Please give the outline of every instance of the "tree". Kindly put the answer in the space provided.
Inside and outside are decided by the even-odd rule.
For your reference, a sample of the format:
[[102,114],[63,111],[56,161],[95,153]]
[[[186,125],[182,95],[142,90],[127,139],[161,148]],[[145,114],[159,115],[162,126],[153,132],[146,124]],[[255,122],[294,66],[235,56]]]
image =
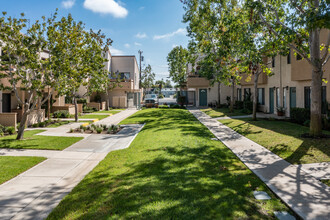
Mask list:
[[173,88],[173,87],[170,80],[166,80],[164,87],[167,88]]
[[67,17],[63,17],[58,21],[56,21],[56,13],[52,19],[47,20],[49,24],[47,33],[48,39],[48,47],[51,54],[51,67],[57,72],[61,72],[61,77],[57,79],[57,82],[55,88],[58,91],[59,95],[65,95],[72,98],[75,108],[75,121],[78,121],[78,115],[77,100],[79,87],[83,86],[87,88],[87,92],[83,96],[91,95],[94,92],[108,91],[110,83],[109,71],[104,68],[104,62],[108,61],[104,57],[104,56],[112,42],[111,39],[106,39],[104,34],[101,34],[101,31],[95,32],[91,30],[88,32],[84,30],[84,26],[82,22],[75,22],[70,13]]
[[312,69],[311,98],[311,107],[310,136],[315,137],[322,136],[322,126],[321,109],[322,103],[321,98],[322,78],[325,65],[330,59],[329,47],[330,41],[330,32],[327,30],[327,38],[326,42],[321,44],[320,39],[320,33],[321,29],[329,29],[330,25],[330,17],[328,1],[320,0],[315,0],[307,1],[301,0],[279,1],[261,0],[255,1],[249,0],[247,2],[259,17],[266,28],[280,39],[279,44],[290,48],[306,60],[311,65]]
[[[3,17],[0,18],[0,41],[3,53],[1,57],[0,70],[1,71],[0,78],[4,78],[7,83],[1,83],[0,88],[2,90],[6,90],[13,91],[19,103],[22,107],[23,113],[19,128],[18,129],[17,139],[22,141],[27,118],[30,113],[37,108],[37,104],[40,105],[47,101],[52,94],[52,92],[45,97],[44,96],[44,91],[48,88],[52,88],[55,84],[58,75],[48,69],[49,65],[48,61],[41,58],[41,54],[45,51],[46,47],[45,30],[46,24],[44,16],[41,22],[37,21],[27,28],[27,19],[24,18],[24,14],[22,13],[20,18],[5,17],[7,13],[3,12]],[[22,33],[26,29],[25,34]]]
[[[167,61],[169,66],[169,70],[170,76],[174,82],[178,84],[180,88],[180,95],[179,99],[182,99],[182,90],[186,81],[188,66],[190,59],[189,51],[181,46],[175,46],[169,53],[167,57]],[[183,100],[180,100],[182,105],[183,105]]]
[[239,39],[241,36],[241,24],[243,20],[241,15],[237,11],[237,5],[235,1],[231,2],[229,1],[217,2],[210,0],[184,0],[184,5],[185,13],[183,21],[188,24],[188,33],[192,40],[189,45],[190,53],[195,55],[199,69],[198,71],[199,75],[206,77],[210,82],[211,86],[218,82],[218,102],[220,105],[220,89],[221,83],[227,85],[231,85],[232,89],[231,102],[231,111],[233,110],[234,98],[234,90],[236,82],[240,79],[237,69],[238,64],[237,59],[239,46]]
[[146,92],[146,90],[152,88],[152,87],[154,83],[155,78],[155,74],[156,73],[152,72],[152,68],[149,64],[148,67],[147,65],[143,71],[142,70],[141,83],[141,87],[144,88],[144,92]]

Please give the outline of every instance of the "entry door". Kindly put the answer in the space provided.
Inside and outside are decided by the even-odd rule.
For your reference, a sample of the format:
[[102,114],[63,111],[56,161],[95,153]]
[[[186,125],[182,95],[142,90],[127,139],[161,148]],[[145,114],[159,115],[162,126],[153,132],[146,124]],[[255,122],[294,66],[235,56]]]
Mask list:
[[269,113],[273,114],[274,112],[274,90],[273,88],[269,88]]
[[296,106],[296,87],[290,87],[290,108],[295,108]]
[[2,112],[11,112],[11,94],[3,93],[2,96]]
[[207,89],[200,89],[199,92],[199,106],[207,106]]

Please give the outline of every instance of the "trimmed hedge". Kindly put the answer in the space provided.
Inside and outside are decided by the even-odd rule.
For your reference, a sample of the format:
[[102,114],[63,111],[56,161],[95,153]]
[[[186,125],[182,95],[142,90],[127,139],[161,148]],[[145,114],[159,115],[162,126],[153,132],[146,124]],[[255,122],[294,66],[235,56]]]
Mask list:
[[290,117],[292,121],[300,124],[304,124],[306,120],[307,121],[310,120],[310,109],[300,108],[291,108],[290,111]]
[[60,111],[56,111],[53,113],[53,117],[56,118],[69,118],[70,116],[69,111],[65,110],[58,110]]

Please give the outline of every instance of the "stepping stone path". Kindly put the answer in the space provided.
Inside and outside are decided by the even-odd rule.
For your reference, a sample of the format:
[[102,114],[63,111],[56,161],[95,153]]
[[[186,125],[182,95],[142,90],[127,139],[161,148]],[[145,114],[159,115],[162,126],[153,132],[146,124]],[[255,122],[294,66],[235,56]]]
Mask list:
[[271,198],[266,192],[262,191],[254,191],[253,193],[255,198],[258,200],[270,200]]
[[296,220],[296,218],[288,213],[289,212],[283,211],[284,212],[279,212],[275,211],[274,214],[275,215],[277,219],[282,220]]

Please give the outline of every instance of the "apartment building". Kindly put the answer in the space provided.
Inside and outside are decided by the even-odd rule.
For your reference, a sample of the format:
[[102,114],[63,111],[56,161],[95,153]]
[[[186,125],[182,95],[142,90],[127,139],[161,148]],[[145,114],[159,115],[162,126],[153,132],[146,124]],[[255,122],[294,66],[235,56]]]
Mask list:
[[[273,75],[269,76],[261,74],[258,80],[258,100],[259,106],[257,110],[266,113],[277,114],[277,107],[283,107],[285,110],[285,116],[290,117],[290,108],[296,107],[303,108],[310,108],[311,102],[311,90],[312,68],[310,64],[299,56],[295,56],[292,49],[287,57],[279,55],[275,57],[265,59],[265,63],[269,63],[269,67],[272,69]],[[194,71],[192,66],[190,65],[187,77],[187,87],[189,104],[197,106],[205,106],[217,102],[220,95],[221,105],[227,102],[226,97],[231,95],[231,87],[220,84],[220,93],[218,84],[211,86],[208,80],[199,76],[198,71]],[[253,75],[251,80],[247,81],[244,74],[239,84],[235,87],[234,98],[240,101],[244,100],[244,96],[250,94],[252,99],[254,95],[253,82]],[[328,62],[324,69],[323,77],[324,81],[322,87],[322,110],[324,113],[327,107],[327,103],[330,103],[330,63]],[[326,38],[330,30],[322,30],[320,38],[320,42],[326,42]]]
[[[137,108],[141,105],[142,93],[142,89],[140,89],[139,82],[140,79],[139,74],[139,68],[137,62],[136,57],[132,55],[122,56],[112,56],[110,51],[105,55],[108,60],[105,64],[105,68],[111,72],[110,76],[113,82],[120,81],[115,87],[110,89],[107,93],[100,93],[102,94],[93,93],[90,98],[90,102],[95,102],[100,101],[104,103],[108,103],[109,107],[118,108]],[[102,100],[96,100],[99,95]],[[80,92],[83,90],[82,88]]]
[[[20,122],[25,107],[20,105],[13,91],[3,90],[2,92],[0,89],[0,124],[7,126],[15,126],[17,122]],[[27,121],[27,125],[31,125],[31,124],[45,120],[45,111],[40,104],[39,104],[37,109],[31,113],[28,117]],[[51,98],[51,102],[53,106],[58,106],[65,105],[65,98],[62,96],[57,97],[56,91]],[[19,97],[23,100],[25,100],[29,97],[27,91],[23,90],[19,82],[17,85]],[[4,86],[11,86],[7,78],[1,78],[0,81]],[[49,57],[49,54],[46,50],[40,53],[41,59],[45,59]],[[48,91],[47,88],[44,92],[44,96],[48,96]],[[46,108],[47,102],[43,108]],[[0,47],[0,54],[2,51]]]

